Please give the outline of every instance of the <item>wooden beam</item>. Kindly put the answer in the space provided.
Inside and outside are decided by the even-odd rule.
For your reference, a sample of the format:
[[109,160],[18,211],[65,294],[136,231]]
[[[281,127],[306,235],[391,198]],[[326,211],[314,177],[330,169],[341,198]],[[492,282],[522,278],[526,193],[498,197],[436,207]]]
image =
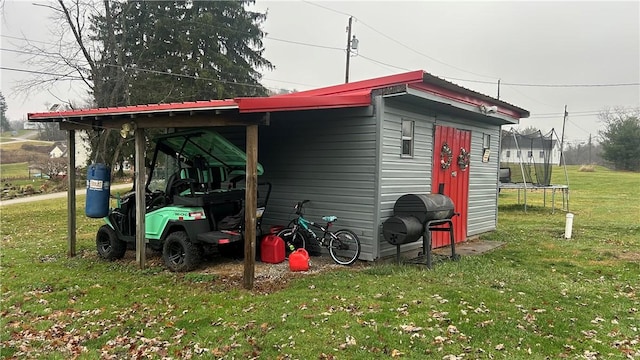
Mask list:
[[[212,114],[200,115],[171,115],[165,114],[146,117],[137,117],[133,119],[130,117],[105,117],[100,119],[100,126],[105,128],[118,129],[125,123],[134,122],[138,128],[173,128],[196,127],[238,126],[244,126],[256,124],[266,124],[268,120],[265,114],[257,113],[258,114],[234,115],[216,115]],[[94,119],[90,118],[85,119],[73,119],[72,122],[62,121],[59,124],[61,130],[83,129],[92,129]]]
[[244,233],[245,241],[243,286],[249,290],[253,288],[255,275],[256,232],[257,192],[257,172],[258,138],[258,125],[251,125],[246,127],[246,154],[247,158],[246,165],[245,213],[245,229]]
[[75,131],[71,129],[68,133],[67,145],[68,153],[67,173],[68,189],[67,203],[68,217],[67,223],[68,241],[68,256],[72,257],[76,256],[76,191],[75,156]]
[[144,269],[146,264],[146,252],[145,229],[145,183],[146,177],[145,154],[145,131],[142,127],[135,130],[135,191],[136,213],[136,260],[141,270]]

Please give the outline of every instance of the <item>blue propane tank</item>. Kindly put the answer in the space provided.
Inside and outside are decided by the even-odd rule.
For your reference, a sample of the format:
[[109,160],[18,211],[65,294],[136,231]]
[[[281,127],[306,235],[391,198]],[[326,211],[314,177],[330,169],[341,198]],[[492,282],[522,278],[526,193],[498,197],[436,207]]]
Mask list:
[[107,165],[100,163],[93,164],[88,167],[86,185],[86,199],[85,212],[87,217],[96,218],[102,218],[108,215],[109,211],[110,185],[110,169]]

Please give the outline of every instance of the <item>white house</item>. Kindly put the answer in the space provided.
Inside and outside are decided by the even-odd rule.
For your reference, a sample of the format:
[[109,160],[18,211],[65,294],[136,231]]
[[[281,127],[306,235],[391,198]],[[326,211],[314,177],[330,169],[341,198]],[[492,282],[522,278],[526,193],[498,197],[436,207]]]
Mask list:
[[[75,168],[83,168],[87,166],[90,152],[90,144],[87,136],[86,131],[80,130],[75,132]],[[68,148],[66,143],[56,143],[54,147],[49,153],[50,158],[59,158],[68,156]]]
[[53,149],[49,152],[50,158],[57,158],[66,157],[67,155],[67,148],[66,144],[62,143],[56,143]]
[[502,137],[500,155],[500,163],[544,164],[560,165],[561,155],[559,142],[553,138],[553,131],[546,135],[542,135],[539,131],[533,134],[523,135],[513,131],[502,131]]

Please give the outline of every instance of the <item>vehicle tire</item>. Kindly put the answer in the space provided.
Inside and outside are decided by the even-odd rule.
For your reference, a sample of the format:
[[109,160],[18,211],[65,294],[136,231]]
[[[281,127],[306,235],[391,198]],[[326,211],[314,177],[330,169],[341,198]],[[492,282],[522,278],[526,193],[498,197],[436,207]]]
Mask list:
[[127,244],[118,238],[116,233],[110,226],[105,224],[99,228],[96,237],[96,246],[99,257],[111,261],[123,258],[127,249]]
[[200,263],[202,256],[202,249],[197,245],[190,242],[185,231],[177,231],[168,235],[163,246],[163,259],[166,266],[169,270],[176,272],[186,272],[195,269]]
[[346,265],[352,265],[358,258],[361,251],[361,244],[356,234],[349,230],[343,230],[339,230],[334,233],[336,237],[331,239],[329,245],[329,252],[332,258],[337,264]]
[[[282,238],[285,244],[285,254],[287,258],[290,253],[299,248],[305,248],[305,237],[299,231],[295,231],[290,228],[286,228],[275,234],[279,237]],[[293,246],[293,249],[290,248]]]

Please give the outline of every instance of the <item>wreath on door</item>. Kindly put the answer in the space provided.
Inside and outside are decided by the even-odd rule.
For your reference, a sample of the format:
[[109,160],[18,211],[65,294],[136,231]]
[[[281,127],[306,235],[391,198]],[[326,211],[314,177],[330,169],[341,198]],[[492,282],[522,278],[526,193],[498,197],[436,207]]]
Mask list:
[[444,169],[448,169],[451,165],[453,154],[451,149],[446,142],[442,145],[442,146],[440,154],[440,160],[441,168]]
[[460,153],[458,156],[457,162],[459,166],[462,171],[465,171],[468,166],[469,166],[470,160],[470,154],[466,151],[465,147],[460,149]]

